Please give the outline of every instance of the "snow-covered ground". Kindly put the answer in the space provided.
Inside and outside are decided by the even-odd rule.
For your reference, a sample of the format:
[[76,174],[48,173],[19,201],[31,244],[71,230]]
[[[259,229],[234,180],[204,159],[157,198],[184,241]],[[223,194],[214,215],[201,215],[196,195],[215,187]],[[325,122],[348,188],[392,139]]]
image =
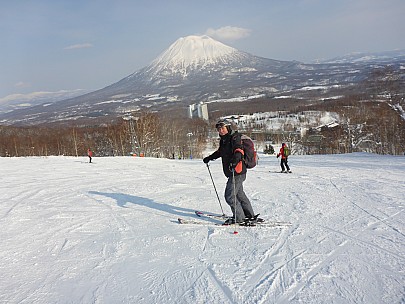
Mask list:
[[[268,220],[290,221],[291,227],[267,228],[263,227],[243,228],[225,227],[210,225],[179,225],[176,218],[195,218],[194,210],[222,213],[207,169],[201,160],[174,160],[128,157],[94,158],[94,164],[88,164],[86,158],[60,157],[0,158],[0,303],[279,303],[405,303],[405,157],[352,154],[320,156],[290,156],[290,164],[294,174],[279,174],[278,160],[273,156],[261,156],[259,166],[249,171],[245,189],[256,212]],[[225,181],[219,160],[209,164],[225,212],[230,212],[222,197]]]

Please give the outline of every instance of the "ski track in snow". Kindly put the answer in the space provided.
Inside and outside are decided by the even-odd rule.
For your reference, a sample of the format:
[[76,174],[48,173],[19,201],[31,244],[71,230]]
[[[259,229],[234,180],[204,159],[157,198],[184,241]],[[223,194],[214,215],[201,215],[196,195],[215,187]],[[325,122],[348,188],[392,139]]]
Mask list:
[[[194,210],[222,213],[209,174],[201,160],[172,160],[126,157],[94,158],[94,164],[88,164],[85,158],[61,157],[1,158],[0,217],[2,249],[0,253],[0,303],[273,303],[405,303],[405,259],[404,212],[405,200],[405,158],[364,154],[320,156],[290,156],[291,174],[273,174],[279,167],[279,160],[271,156],[261,156],[259,166],[249,171],[244,187],[256,212],[268,220],[292,222],[290,227],[221,227],[177,224],[176,218],[196,218]],[[226,181],[219,161],[209,164],[225,213],[231,211],[222,196]]]

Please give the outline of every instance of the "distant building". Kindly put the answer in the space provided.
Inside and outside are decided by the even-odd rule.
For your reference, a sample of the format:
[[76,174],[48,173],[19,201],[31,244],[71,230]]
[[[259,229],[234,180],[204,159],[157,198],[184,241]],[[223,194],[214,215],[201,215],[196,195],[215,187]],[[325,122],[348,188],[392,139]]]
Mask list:
[[209,120],[209,118],[207,104],[200,102],[202,103],[189,105],[189,117],[192,118],[201,118],[205,120]]

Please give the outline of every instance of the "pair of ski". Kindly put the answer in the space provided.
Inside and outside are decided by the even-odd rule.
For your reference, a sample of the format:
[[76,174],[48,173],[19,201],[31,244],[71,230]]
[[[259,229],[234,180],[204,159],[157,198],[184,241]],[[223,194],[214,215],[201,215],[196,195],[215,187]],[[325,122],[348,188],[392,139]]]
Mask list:
[[200,220],[190,219],[186,219],[178,218],[178,222],[181,224],[203,225],[208,226],[213,225],[223,227],[232,226],[236,225],[242,227],[278,227],[291,226],[291,223],[288,222],[270,221],[244,222],[230,225],[224,225],[223,222],[231,218],[231,217],[224,215],[212,214],[199,211],[195,211],[196,215],[201,218],[211,219],[221,221],[221,223],[216,223]]

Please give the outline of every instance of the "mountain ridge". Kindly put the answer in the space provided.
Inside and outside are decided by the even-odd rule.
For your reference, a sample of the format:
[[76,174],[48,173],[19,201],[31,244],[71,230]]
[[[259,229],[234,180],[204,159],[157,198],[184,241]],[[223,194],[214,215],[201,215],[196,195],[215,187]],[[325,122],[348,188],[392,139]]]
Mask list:
[[346,63],[342,62],[332,63],[307,64],[296,61],[283,61],[259,57],[225,45],[207,36],[189,36],[179,38],[147,66],[104,88],[82,95],[57,102],[52,104],[40,105],[7,113],[0,114],[0,124],[35,124],[66,121],[96,120],[104,117],[117,118],[142,109],[157,111],[175,106],[179,108],[184,108],[190,104],[199,102],[253,95],[260,93],[270,97],[287,92],[302,95],[303,88],[324,86],[324,93],[328,91],[328,87],[348,87],[365,79],[367,73],[370,68],[370,64],[361,62],[355,63]]

